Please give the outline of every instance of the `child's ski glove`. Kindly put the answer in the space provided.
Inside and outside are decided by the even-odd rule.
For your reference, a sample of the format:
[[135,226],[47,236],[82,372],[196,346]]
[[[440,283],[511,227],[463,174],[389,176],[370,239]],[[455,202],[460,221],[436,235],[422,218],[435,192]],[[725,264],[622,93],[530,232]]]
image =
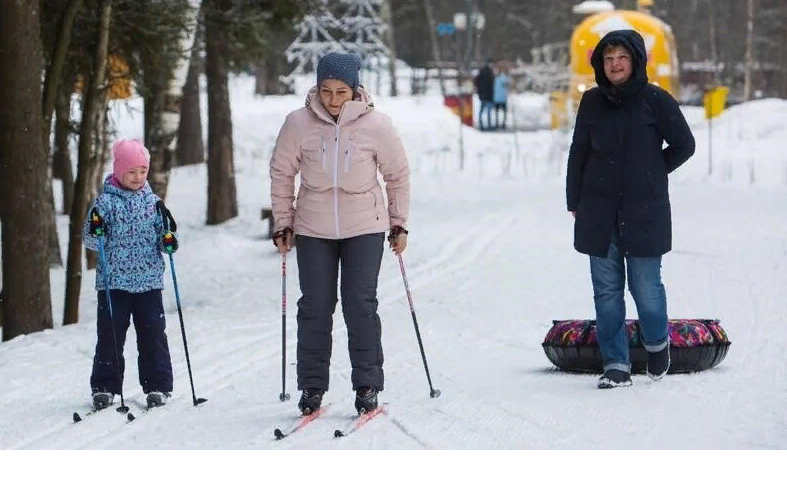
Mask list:
[[90,218],[89,233],[95,237],[106,236],[107,232],[107,224],[99,214],[95,206],[91,211]]
[[164,227],[164,233],[161,237],[161,246],[163,251],[172,254],[176,252],[179,246],[178,241],[174,233],[177,231],[177,225],[169,209],[164,204],[160,199],[156,204],[156,208],[162,219]]
[[162,249],[166,252],[170,254],[175,253],[177,250],[179,245],[177,239],[174,234],[170,232],[166,232],[161,238]]

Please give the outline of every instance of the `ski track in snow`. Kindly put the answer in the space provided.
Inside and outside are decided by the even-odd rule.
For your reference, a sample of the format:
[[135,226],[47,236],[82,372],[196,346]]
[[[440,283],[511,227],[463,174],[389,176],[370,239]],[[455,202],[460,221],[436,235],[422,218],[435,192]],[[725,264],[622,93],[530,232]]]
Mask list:
[[[176,385],[169,405],[144,414],[144,396],[138,383],[134,331],[126,339],[125,401],[137,419],[127,425],[124,415],[107,410],[73,425],[70,415],[89,411],[88,381],[95,342],[94,271],[84,272],[80,324],[18,338],[0,346],[0,398],[5,420],[0,429],[0,449],[497,449],[528,448],[598,449],[787,448],[787,428],[782,411],[787,392],[782,372],[787,340],[782,318],[787,314],[787,229],[783,226],[787,195],[783,190],[730,186],[742,180],[738,166],[754,153],[763,183],[787,165],[755,139],[741,139],[734,130],[717,145],[719,165],[711,181],[704,179],[707,134],[697,118],[692,118],[699,154],[670,176],[674,250],[665,256],[663,269],[670,317],[719,318],[733,343],[727,357],[717,368],[697,374],[669,375],[657,384],[638,374],[631,389],[597,391],[595,375],[558,372],[545,357],[540,344],[554,319],[594,317],[587,258],[572,250],[572,217],[566,212],[561,167],[545,158],[557,133],[518,134],[525,161],[509,161],[510,176],[502,171],[508,135],[466,132],[467,167],[464,174],[455,173],[455,133],[442,134],[456,119],[421,100],[382,100],[380,107],[399,106],[391,112],[413,163],[410,239],[404,262],[434,387],[443,393],[431,399],[397,259],[385,250],[378,291],[385,357],[385,389],[379,397],[389,410],[346,438],[333,438],[334,429],[346,427],[355,415],[345,328],[339,302],[335,312],[328,412],[301,431],[275,442],[273,428],[288,428],[298,420],[295,366],[298,271],[295,251],[288,254],[286,389],[292,399],[281,401],[281,261],[270,241],[260,238],[259,206],[268,204],[267,156],[284,114],[302,99],[269,97],[264,100],[235,99],[239,217],[220,226],[204,226],[205,166],[178,168],[173,174],[168,205],[178,218],[181,247],[175,258],[197,397],[209,400],[194,408],[170,276],[165,276],[164,302]],[[53,271],[54,319],[61,317],[63,271]],[[762,122],[756,105],[749,116],[736,114],[730,126]],[[142,121],[120,119],[124,136],[134,136]],[[637,317],[632,299],[626,294],[627,317]],[[68,220],[59,216],[58,228],[65,235]],[[726,171],[734,180],[721,181]]]

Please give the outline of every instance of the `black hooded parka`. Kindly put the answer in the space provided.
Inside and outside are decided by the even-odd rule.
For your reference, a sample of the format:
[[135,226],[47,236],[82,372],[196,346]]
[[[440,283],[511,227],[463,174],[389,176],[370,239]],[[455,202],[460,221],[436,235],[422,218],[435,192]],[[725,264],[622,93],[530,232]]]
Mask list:
[[[660,256],[670,251],[672,246],[671,210],[668,192],[668,175],[694,154],[695,140],[676,100],[665,90],[648,82],[646,70],[646,50],[643,38],[635,30],[617,30],[604,35],[590,58],[598,85],[583,94],[579,107],[567,166],[566,191],[568,211],[576,211],[574,246],[578,252],[599,257],[606,257],[612,235],[617,235],[619,248],[624,255],[636,257]],[[626,82],[616,86],[609,81],[604,72],[604,50],[609,46],[622,46],[630,52],[632,60],[632,74]]]

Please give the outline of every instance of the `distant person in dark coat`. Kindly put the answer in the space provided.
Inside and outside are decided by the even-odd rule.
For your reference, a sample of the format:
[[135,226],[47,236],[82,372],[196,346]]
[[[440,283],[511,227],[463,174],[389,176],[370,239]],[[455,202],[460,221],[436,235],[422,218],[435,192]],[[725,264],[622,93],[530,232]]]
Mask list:
[[[479,130],[489,130],[495,128],[491,124],[491,115],[494,108],[494,90],[495,74],[489,62],[479,72],[475,79],[475,85],[480,102],[479,119]],[[486,115],[486,125],[484,125],[483,120],[484,115]]]
[[635,30],[617,30],[604,36],[594,50],[591,60],[598,86],[585,92],[579,106],[568,162],[566,187],[567,209],[575,216],[574,245],[576,250],[589,255],[596,313],[597,334],[603,360],[603,375],[598,382],[599,389],[631,385],[628,336],[625,324],[624,290],[627,276],[629,288],[636,304],[644,345],[648,353],[647,373],[651,379],[660,380],[666,373],[670,366],[666,294],[661,278],[661,256],[672,249],[671,215],[667,176],[694,154],[695,141],[677,102],[668,92],[648,82],[646,71],[647,54],[643,38]]

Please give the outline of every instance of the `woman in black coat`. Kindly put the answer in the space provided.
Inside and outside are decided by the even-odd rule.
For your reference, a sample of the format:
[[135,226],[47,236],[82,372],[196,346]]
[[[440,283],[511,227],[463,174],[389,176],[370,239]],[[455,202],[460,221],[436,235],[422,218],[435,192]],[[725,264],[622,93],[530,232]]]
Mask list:
[[676,100],[666,91],[648,82],[646,71],[647,56],[644,40],[633,29],[609,32],[597,45],[591,58],[598,86],[584,92],[579,108],[568,162],[566,192],[568,209],[575,217],[574,244],[576,250],[590,256],[599,343],[604,361],[604,374],[599,381],[600,388],[631,385],[623,293],[628,265],[628,283],[636,304],[648,357],[648,375],[655,380],[661,379],[669,367],[669,346],[667,335],[666,297],[660,274],[661,256],[672,249],[671,215],[668,191],[668,174],[684,163],[695,151],[694,139]]

